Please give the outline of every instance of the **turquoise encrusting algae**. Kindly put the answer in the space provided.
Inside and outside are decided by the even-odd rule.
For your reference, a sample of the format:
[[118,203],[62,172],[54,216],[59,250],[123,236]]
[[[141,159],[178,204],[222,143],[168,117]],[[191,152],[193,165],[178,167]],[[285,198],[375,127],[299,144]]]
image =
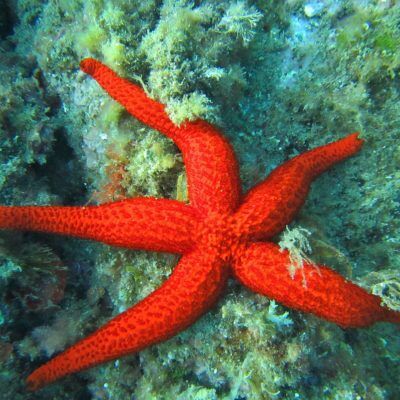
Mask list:
[[[319,179],[296,224],[311,232],[309,239],[315,261],[326,263],[378,293],[388,294],[387,304],[399,308],[399,231],[400,149],[399,78],[400,6],[391,0],[230,1],[127,1],[1,1],[0,34],[0,161],[1,204],[92,203],[141,194],[185,199],[184,171],[180,155],[169,141],[133,120],[77,69],[80,59],[93,55],[130,79],[141,79],[148,93],[166,104],[171,117],[179,124],[186,118],[202,117],[221,126],[233,142],[240,159],[242,179],[248,187],[264,177],[276,164],[304,150],[360,129],[367,143],[360,154]],[[37,394],[42,399],[338,399],[393,399],[399,396],[399,341],[394,327],[381,325],[366,330],[344,331],[333,325],[286,309],[231,283],[226,296],[211,313],[178,337],[135,355],[64,380]],[[24,377],[38,364],[144,296],[163,281],[176,261],[170,256],[126,251],[69,239],[43,236],[2,233],[0,244],[0,399],[40,398],[23,390]]]

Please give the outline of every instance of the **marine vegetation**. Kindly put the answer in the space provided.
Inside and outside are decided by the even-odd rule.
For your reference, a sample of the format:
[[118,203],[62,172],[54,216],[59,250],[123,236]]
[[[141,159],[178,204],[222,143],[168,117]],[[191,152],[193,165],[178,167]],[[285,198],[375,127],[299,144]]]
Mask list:
[[[278,166],[312,148],[341,139],[348,132],[360,132],[365,144],[360,152],[321,175],[311,186],[307,199],[291,224],[271,240],[290,252],[288,275],[302,278],[302,287],[310,286],[303,267],[307,261],[326,266],[382,299],[382,305],[400,311],[400,169],[400,51],[400,2],[389,0],[144,0],[0,0],[0,205],[50,205],[90,206],[144,196],[188,202],[187,178],[182,154],[172,140],[129,115],[125,108],[104,93],[95,80],[79,70],[79,61],[87,57],[97,58],[121,76],[138,84],[151,98],[163,104],[174,125],[201,119],[219,128],[235,150],[244,194]],[[130,249],[40,232],[2,230],[0,241],[0,398],[19,400],[91,400],[130,399],[223,400],[348,399],[387,400],[399,398],[400,348],[398,325],[380,323],[365,329],[344,329],[312,314],[295,310],[247,288],[236,279],[228,279],[226,290],[216,305],[193,325],[168,340],[131,355],[72,375],[38,392],[26,392],[25,377],[53,357],[150,294],[169,277],[180,257],[176,254]]]
[[75,207],[49,206],[0,206],[0,228],[48,232],[95,240],[116,246],[182,254],[180,261],[169,278],[154,292],[33,372],[27,379],[28,388],[35,390],[64,376],[140,350],[169,338],[188,327],[213,306],[221,294],[229,277],[233,276],[253,291],[272,298],[287,306],[319,316],[344,328],[368,326],[379,321],[400,323],[400,313],[381,305],[382,299],[353,284],[329,268],[306,261],[301,265],[301,275],[290,269],[291,259],[290,253],[269,241],[290,223],[304,203],[312,181],[330,167],[359,151],[363,143],[357,132],[329,145],[321,146],[297,156],[275,169],[266,179],[242,196],[238,166],[232,147],[222,134],[213,126],[201,119],[178,126],[171,121],[163,105],[153,100],[139,87],[120,77],[113,71],[98,61],[89,58],[81,61],[81,69],[90,75],[134,117],[172,139],[182,152],[188,179],[189,204],[172,200],[140,197],[92,206]]

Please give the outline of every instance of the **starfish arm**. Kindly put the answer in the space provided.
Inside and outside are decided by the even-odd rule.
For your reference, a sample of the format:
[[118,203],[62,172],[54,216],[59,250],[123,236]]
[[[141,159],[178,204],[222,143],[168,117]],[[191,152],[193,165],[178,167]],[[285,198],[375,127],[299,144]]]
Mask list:
[[191,206],[172,200],[149,198],[135,198],[112,203],[107,203],[96,206],[70,207],[66,206],[0,206],[0,229],[11,229],[47,232],[94,240],[111,245],[130,248],[179,253],[185,253],[193,247],[192,235],[196,228],[196,212]]
[[129,113],[137,119],[150,127],[159,131],[174,141],[182,153],[188,178],[189,199],[192,205],[202,213],[213,211],[228,213],[237,207],[240,195],[240,185],[237,160],[230,144],[218,129],[202,120],[184,123],[178,127],[170,119],[165,111],[165,106],[149,98],[142,88],[120,77],[112,70],[97,60],[89,58],[81,61],[81,69],[92,77],[108,92],[110,96],[126,108]]
[[358,138],[358,134],[354,133],[340,140],[314,149],[295,157],[277,168],[262,182],[247,193],[242,205],[236,213],[236,217],[243,230],[254,239],[269,239],[281,231],[295,216],[304,203],[312,181],[329,168],[356,153],[361,147],[364,141]]
[[383,321],[395,323],[400,323],[400,313],[389,309],[381,305],[381,297],[370,294],[360,287],[348,281],[337,273],[324,266],[318,266],[304,262],[303,271],[298,270],[293,278],[289,274],[288,267],[290,263],[288,251],[281,251],[277,245],[270,243],[253,243],[235,260],[233,268],[235,275],[239,281],[252,290],[258,293],[272,298],[286,306],[305,312],[312,313],[327,320],[335,323],[344,328],[357,327],[365,327],[379,321]]
[[131,354],[154,344],[170,338],[192,324],[215,303],[227,281],[228,275],[228,269],[223,266],[219,258],[214,256],[210,253],[205,255],[196,250],[183,256],[168,280],[157,290],[131,308],[116,317],[88,337],[80,341],[33,372],[27,379],[29,389],[35,390],[64,376],[125,355]]

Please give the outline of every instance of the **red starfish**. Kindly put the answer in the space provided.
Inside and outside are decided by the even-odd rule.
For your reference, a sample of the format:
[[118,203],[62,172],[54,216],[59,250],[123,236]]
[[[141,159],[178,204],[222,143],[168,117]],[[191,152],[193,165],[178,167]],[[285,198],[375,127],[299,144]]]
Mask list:
[[215,303],[231,275],[253,291],[270,297],[289,307],[314,314],[344,327],[364,327],[379,321],[400,323],[400,314],[381,305],[381,299],[350,282],[329,268],[305,262],[303,270],[307,285],[303,285],[303,273],[290,277],[288,269],[290,263],[289,254],[271,242],[266,242],[289,224],[305,201],[311,182],[328,168],[357,152],[363,144],[356,132],[340,140],[304,153],[279,166],[261,183],[242,196],[236,159],[231,145],[216,128],[204,121],[187,122],[179,127],[168,118],[163,105],[149,98],[141,88],[116,75],[112,70],[94,59],[84,59],[80,68],[90,75],[117,101],[141,122],[161,132],[173,140],[182,152],[187,171],[190,205],[167,199],[137,198],[94,206],[82,207],[45,206],[0,207],[0,228],[43,231],[95,240],[121,247],[176,253],[183,255],[174,271],[162,286],[144,299],[36,370],[27,379],[28,388],[35,390],[64,376],[148,347],[172,337],[192,324]]

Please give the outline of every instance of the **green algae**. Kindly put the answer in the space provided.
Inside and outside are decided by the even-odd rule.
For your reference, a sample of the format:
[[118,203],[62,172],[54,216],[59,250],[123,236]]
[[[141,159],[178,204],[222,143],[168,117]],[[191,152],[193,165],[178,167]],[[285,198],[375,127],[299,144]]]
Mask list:
[[[398,110],[399,96],[399,7],[391,2],[367,1],[224,1],[220,2],[158,1],[135,2],[77,1],[42,2],[33,0],[14,2],[17,19],[12,35],[1,40],[0,67],[2,73],[0,117],[2,203],[98,202],[139,195],[185,198],[183,162],[174,144],[130,118],[95,82],[78,72],[79,60],[90,55],[101,59],[124,76],[145,86],[153,98],[163,101],[175,122],[202,117],[219,124],[231,139],[239,156],[245,189],[262,179],[276,165],[299,152],[338,138],[351,131],[360,130],[367,141],[361,153],[318,179],[300,216],[300,225],[311,231],[312,257],[332,265],[331,258],[339,260],[337,267],[361,282],[373,271],[382,272],[375,286],[392,278],[399,266],[399,115]],[[216,308],[187,331],[165,343],[129,357],[60,382],[40,394],[44,398],[77,398],[200,399],[289,399],[395,398],[398,393],[396,381],[400,371],[394,329],[380,326],[349,333],[313,317],[287,310],[232,283]],[[175,257],[113,249],[60,238],[52,240],[62,257],[88,261],[89,272],[73,272],[60,319],[55,314],[30,317],[25,330],[12,322],[27,315],[27,311],[1,299],[1,312],[4,316],[0,345],[13,342],[15,350],[1,367],[0,382],[7,398],[28,398],[21,388],[23,378],[38,363],[48,359],[40,350],[52,348],[50,339],[69,331],[64,343],[71,343],[154,290],[168,275],[176,261]],[[63,154],[67,145],[73,156],[65,161],[62,180],[55,172],[62,167],[50,156]],[[322,10],[310,18],[305,11],[305,5],[317,8],[322,3]],[[54,143],[61,127],[64,146],[55,151]],[[10,275],[29,282],[29,271]],[[72,319],[77,320],[77,329],[64,329]],[[323,245],[314,245],[313,236],[323,239]],[[67,193],[85,187],[76,197]],[[67,189],[61,192],[55,186],[66,185]],[[56,321],[66,318],[65,326]]]

